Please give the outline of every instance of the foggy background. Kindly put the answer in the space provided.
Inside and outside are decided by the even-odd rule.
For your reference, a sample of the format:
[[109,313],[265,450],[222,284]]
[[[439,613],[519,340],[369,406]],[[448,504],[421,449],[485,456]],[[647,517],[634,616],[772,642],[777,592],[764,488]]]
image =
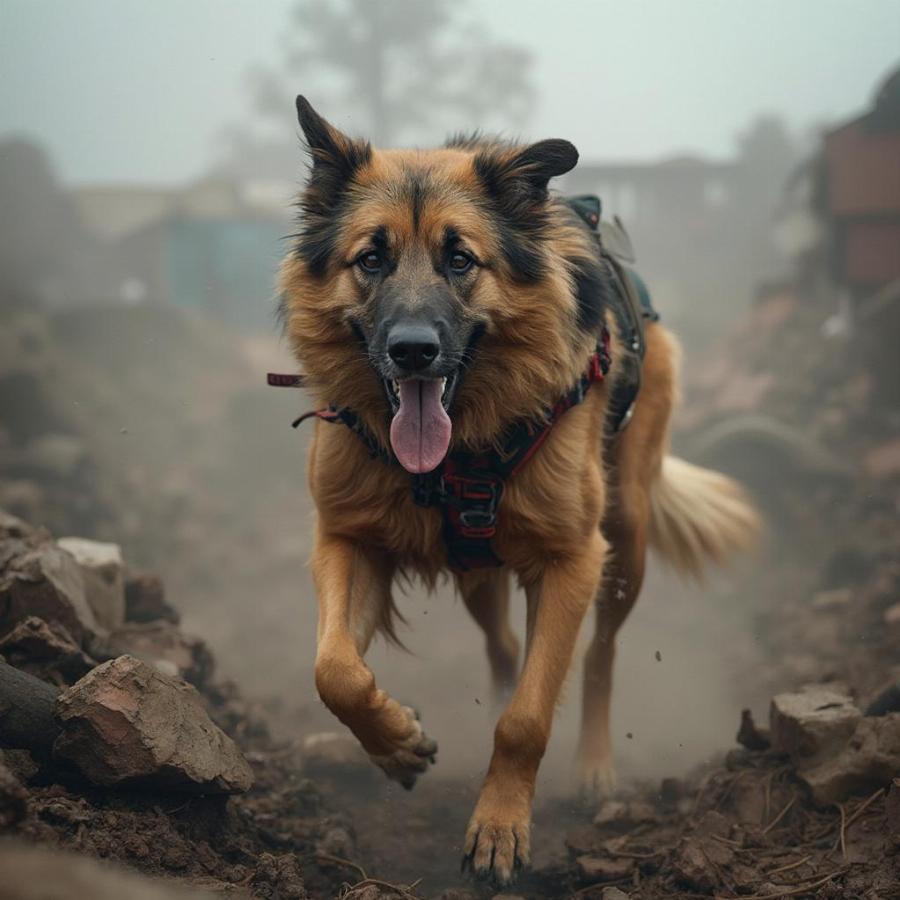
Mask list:
[[[307,405],[300,393],[264,388],[265,372],[293,370],[274,323],[273,274],[293,225],[290,203],[305,175],[292,102],[301,90],[336,126],[390,145],[437,143],[455,129],[481,127],[513,135],[570,138],[582,152],[579,167],[557,185],[561,191],[598,193],[627,222],[658,310],[687,346],[688,395],[676,441],[685,454],[743,474],[773,522],[769,545],[734,577],[683,588],[655,568],[620,645],[614,713],[620,769],[624,776],[675,774],[731,740],[741,706],[762,707],[786,664],[764,618],[782,602],[765,578],[777,564],[783,593],[840,588],[845,571],[818,576],[835,539],[813,515],[799,525],[784,498],[789,488],[822,493],[830,509],[846,496],[847,462],[833,442],[804,446],[792,404],[802,392],[773,392],[783,418],[749,425],[746,417],[771,413],[769,392],[776,377],[755,340],[797,311],[812,349],[827,322],[833,333],[847,334],[847,312],[898,277],[851,278],[827,260],[832,221],[817,189],[826,136],[867,111],[899,59],[900,7],[896,2],[612,3],[481,2],[272,0],[266,3],[3,0],[0,20],[0,506],[52,531],[120,542],[132,567],[160,572],[189,626],[213,645],[220,669],[276,712],[286,735],[333,725],[313,694],[314,600],[306,567],[312,512],[303,476],[308,431],[292,432],[288,422]],[[426,726],[442,746],[440,769],[480,777],[492,730],[480,635],[448,589],[429,599],[417,588],[399,602],[412,627],[402,635],[415,655],[374,647],[370,662],[383,687],[421,708]],[[580,677],[574,673],[541,784],[562,785],[573,752]],[[889,390],[876,423],[896,423],[896,398]],[[759,353],[739,359],[728,350],[735,332]],[[780,364],[787,375],[804,367],[797,349]],[[826,388],[811,381],[805,408],[816,406]],[[814,665],[801,653],[791,660],[799,679]],[[897,259],[890,237],[881,256]],[[848,434],[847,418],[828,426]]]

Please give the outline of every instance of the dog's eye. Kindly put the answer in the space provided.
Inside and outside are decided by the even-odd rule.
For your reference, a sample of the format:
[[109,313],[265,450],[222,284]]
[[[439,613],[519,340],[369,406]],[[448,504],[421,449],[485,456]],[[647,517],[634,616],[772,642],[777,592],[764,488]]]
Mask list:
[[457,251],[452,253],[449,259],[449,268],[452,273],[456,275],[461,275],[467,273],[472,267],[474,263],[474,259],[467,253]]
[[366,251],[357,258],[357,263],[367,274],[377,274],[381,272],[383,261],[381,254],[376,251]]

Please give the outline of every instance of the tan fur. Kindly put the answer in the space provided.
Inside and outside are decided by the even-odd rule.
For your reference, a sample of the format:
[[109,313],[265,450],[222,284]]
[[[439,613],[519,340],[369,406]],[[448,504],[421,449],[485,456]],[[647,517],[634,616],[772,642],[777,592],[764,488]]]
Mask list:
[[[691,572],[703,558],[719,559],[739,545],[756,523],[722,478],[665,457],[669,420],[676,393],[676,345],[660,325],[649,325],[641,396],[628,429],[612,443],[603,439],[607,406],[622,350],[611,319],[613,372],[559,420],[536,456],[505,486],[493,548],[505,562],[504,569],[452,574],[466,605],[484,632],[497,695],[514,687],[519,648],[508,622],[510,574],[525,588],[528,606],[525,663],[496,729],[493,755],[465,840],[466,859],[474,870],[505,883],[528,858],[530,809],[538,767],[548,741],[555,708],[585,613],[597,600],[597,629],[585,661],[584,719],[578,759],[587,786],[605,788],[613,781],[608,722],[614,637],[641,588],[647,539],[653,537],[667,556]],[[524,284],[506,264],[473,167],[474,149],[375,152],[351,182],[334,258],[324,275],[313,275],[298,254],[292,252],[281,267],[287,332],[320,403],[351,407],[386,447],[389,418],[381,386],[347,321],[371,314],[352,263],[373,228],[384,225],[401,258],[394,277],[402,280],[451,224],[483,262],[469,298],[469,314],[486,329],[452,410],[454,447],[482,449],[497,441],[508,425],[550,406],[583,372],[596,338],[578,328],[572,262],[596,252],[590,235],[567,216],[557,200],[548,201],[549,219],[540,248],[546,271],[536,283]],[[390,628],[391,585],[397,574],[418,575],[430,586],[447,567],[439,510],[414,505],[407,472],[372,457],[349,428],[316,422],[308,474],[319,517],[312,563],[320,610],[315,682],[324,701],[386,772],[409,786],[430,764],[435,748],[413,713],[380,690],[363,657],[377,627]],[[428,178],[430,191],[415,223],[403,195],[402,182],[411,172]]]

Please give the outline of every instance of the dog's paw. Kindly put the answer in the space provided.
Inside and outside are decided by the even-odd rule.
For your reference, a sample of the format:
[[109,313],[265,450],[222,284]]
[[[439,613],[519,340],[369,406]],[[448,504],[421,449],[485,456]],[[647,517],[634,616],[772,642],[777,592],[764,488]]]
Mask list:
[[584,803],[593,804],[609,799],[615,792],[617,785],[617,778],[614,765],[611,759],[592,761],[581,760],[578,767],[579,775],[579,795]]
[[528,812],[516,815],[504,814],[500,808],[494,813],[479,811],[483,805],[480,801],[467,829],[462,864],[462,870],[501,886],[509,885],[515,878],[519,870],[528,865],[530,856],[530,816]]
[[409,722],[409,731],[392,752],[378,755],[370,754],[371,760],[386,773],[389,778],[398,782],[409,791],[413,788],[419,775],[427,771],[428,767],[436,762],[437,743],[425,734],[419,721],[418,715],[411,707],[402,707],[403,712],[407,715]]

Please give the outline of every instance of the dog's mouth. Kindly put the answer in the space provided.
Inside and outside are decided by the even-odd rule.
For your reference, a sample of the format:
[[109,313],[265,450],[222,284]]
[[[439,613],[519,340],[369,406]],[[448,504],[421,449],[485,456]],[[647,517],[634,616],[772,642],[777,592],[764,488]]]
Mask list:
[[390,429],[390,437],[392,448],[397,459],[406,470],[414,474],[420,474],[432,471],[442,462],[448,450],[452,432],[452,425],[448,412],[453,399],[459,376],[458,371],[442,378],[411,378],[399,380],[382,380],[393,414]]

